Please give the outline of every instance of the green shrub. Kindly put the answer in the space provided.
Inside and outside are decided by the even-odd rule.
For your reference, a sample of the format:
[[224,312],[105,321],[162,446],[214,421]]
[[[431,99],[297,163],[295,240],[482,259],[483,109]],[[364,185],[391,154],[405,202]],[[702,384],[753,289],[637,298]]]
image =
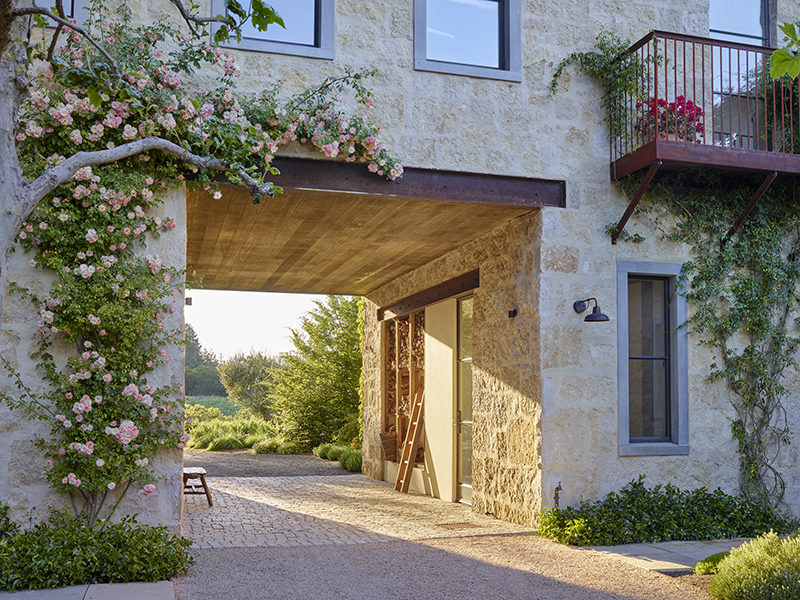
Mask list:
[[303,454],[309,452],[309,445],[304,442],[289,441],[289,442],[282,443],[278,449],[278,454],[290,455]]
[[346,424],[336,433],[335,441],[337,442],[349,445],[355,440],[359,445],[359,436],[361,432],[361,424],[359,420],[360,412],[355,412],[348,416]]
[[219,451],[233,449],[240,449],[244,447],[244,441],[234,436],[223,436],[225,437],[216,438],[207,446],[206,450],[211,451]]
[[339,464],[348,471],[360,473],[362,468],[362,454],[361,450],[347,449],[339,456]]
[[257,443],[263,439],[263,435],[255,433],[248,435],[244,438],[243,446],[246,448],[251,448]]
[[0,503],[0,540],[15,533],[18,529],[17,525],[10,520],[9,513],[9,506],[4,503]]
[[226,416],[235,416],[243,407],[234,401],[224,396],[186,396],[186,404],[191,403],[195,405],[200,405],[209,408],[217,408]]
[[717,572],[719,563],[726,558],[731,553],[728,551],[724,551],[722,552],[716,553],[697,563],[694,568],[694,573],[702,575],[705,574],[716,574]]
[[609,545],[657,542],[675,540],[697,540],[742,537],[754,537],[770,530],[788,531],[796,524],[771,506],[728,495],[718,489],[711,493],[704,488],[691,491],[683,491],[670,484],[647,489],[644,484],[644,475],[626,485],[619,494],[612,492],[603,501],[581,501],[578,508],[547,509],[540,515],[539,534],[564,543],[578,545]]
[[253,452],[257,454],[267,454],[276,453],[281,445],[281,441],[275,438],[266,438],[256,443],[252,446]]
[[275,429],[272,424],[260,418],[253,418],[243,411],[235,417],[223,417],[200,422],[192,426],[190,433],[191,437],[186,447],[190,449],[227,449],[224,442],[219,442],[215,444],[215,440],[235,438],[238,442],[230,447],[236,448],[251,447],[254,442],[275,435]]
[[104,530],[99,531],[84,525],[71,515],[56,513],[46,522],[40,524],[27,531],[19,531],[0,539],[0,589],[11,591],[63,587],[83,584],[165,580],[179,574],[184,574],[194,561],[189,552],[191,541],[170,534],[165,527],[155,527],[138,523],[133,516],[124,517],[121,522],[107,525]]
[[337,444],[333,444],[328,450],[326,454],[328,460],[334,461],[338,461],[343,453],[348,450],[348,446]]
[[800,535],[796,534],[787,538],[780,538],[775,532],[770,532],[731,551],[729,556],[719,564],[717,574],[710,582],[709,591],[715,598],[727,600],[795,600],[800,598]]
[[326,459],[328,450],[335,444],[329,443],[324,443],[312,449],[312,453],[319,458]]
[[185,406],[185,428],[186,432],[191,434],[194,429],[198,427],[201,422],[219,419],[225,420],[226,418],[218,408],[212,407],[209,408],[199,404],[191,404],[187,403]]

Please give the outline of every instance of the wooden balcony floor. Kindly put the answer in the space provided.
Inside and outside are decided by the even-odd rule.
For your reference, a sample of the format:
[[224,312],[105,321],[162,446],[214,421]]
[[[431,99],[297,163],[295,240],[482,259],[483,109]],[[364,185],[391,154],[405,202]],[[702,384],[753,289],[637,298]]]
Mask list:
[[659,159],[663,162],[661,170],[684,170],[694,168],[708,167],[735,172],[775,172],[779,174],[800,175],[800,154],[786,154],[767,151],[744,149],[657,139],[649,142],[633,152],[622,157],[611,163],[611,179],[616,181],[630,174],[647,168]]

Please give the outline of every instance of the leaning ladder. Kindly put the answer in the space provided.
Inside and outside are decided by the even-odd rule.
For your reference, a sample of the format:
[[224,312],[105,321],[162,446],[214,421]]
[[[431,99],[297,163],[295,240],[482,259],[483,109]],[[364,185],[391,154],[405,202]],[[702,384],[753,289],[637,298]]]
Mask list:
[[398,472],[394,489],[407,494],[414,466],[417,452],[419,447],[423,428],[423,420],[422,411],[424,396],[424,377],[421,376],[417,386],[411,414],[409,426],[403,446]]

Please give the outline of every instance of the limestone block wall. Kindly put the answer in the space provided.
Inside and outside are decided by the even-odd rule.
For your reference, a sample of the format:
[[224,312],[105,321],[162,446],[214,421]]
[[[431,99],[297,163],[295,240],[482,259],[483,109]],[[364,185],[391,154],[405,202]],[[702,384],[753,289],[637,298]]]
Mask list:
[[[52,492],[42,474],[45,466],[41,451],[34,446],[34,438],[49,436],[49,427],[44,422],[28,420],[22,410],[11,411],[5,404],[0,404],[0,501],[10,504],[13,520],[26,524],[30,515],[37,522],[48,516],[48,506],[65,507],[69,505],[69,498]],[[178,532],[182,494],[182,451],[172,450],[164,453],[151,463],[153,472],[163,478],[152,495],[144,497],[131,488],[120,507],[120,514],[139,513],[141,521],[151,524],[164,524]],[[0,330],[0,354],[21,377],[22,381],[34,391],[41,389],[43,384],[30,354],[34,351],[33,336],[36,331],[39,317],[31,303],[6,290],[6,306]],[[153,212],[154,216],[174,217],[177,227],[159,238],[148,240],[147,254],[161,258],[166,265],[184,268],[186,243],[184,191],[180,190],[170,193],[163,207]],[[12,256],[8,278],[44,297],[53,279],[42,271],[33,269],[29,263],[31,257],[18,249]],[[152,372],[151,382],[154,386],[169,385],[183,386],[184,354],[182,347],[167,347],[169,363]],[[175,312],[164,317],[165,327],[175,328],[183,326],[183,294],[174,298]],[[17,397],[19,391],[4,371],[0,380],[0,393]],[[51,350],[57,361],[65,364],[70,349],[63,344],[55,343]]]
[[[474,294],[473,353],[473,505],[475,510],[515,522],[532,525],[540,506],[541,382],[539,371],[539,245],[541,221],[541,211],[533,211],[384,287],[367,297],[365,317],[364,370],[364,475],[382,479],[383,459],[378,433],[382,430],[381,359],[381,336],[376,309],[472,270],[480,268],[480,287]],[[515,308],[519,314],[511,320],[507,312]]]

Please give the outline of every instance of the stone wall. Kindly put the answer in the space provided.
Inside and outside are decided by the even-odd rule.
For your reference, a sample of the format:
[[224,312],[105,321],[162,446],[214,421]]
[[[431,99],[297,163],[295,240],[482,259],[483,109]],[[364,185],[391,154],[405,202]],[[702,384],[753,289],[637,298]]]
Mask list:
[[[473,412],[474,426],[473,459],[473,504],[476,510],[530,526],[540,506],[541,382],[539,367],[539,250],[541,211],[535,211],[518,218],[369,295],[365,315],[364,386],[364,474],[378,478],[383,477],[383,461],[378,433],[382,430],[383,399],[381,393],[381,341],[376,308],[480,267],[481,283],[474,296]],[[508,318],[511,309],[519,311],[515,318]]]
[[[28,420],[22,410],[10,411],[5,404],[0,404],[0,501],[10,504],[12,518],[19,523],[27,523],[30,514],[36,522],[47,516],[50,504],[56,507],[68,506],[69,498],[52,492],[43,476],[44,460],[41,451],[34,446],[33,439],[49,436],[49,428],[45,422]],[[163,478],[152,495],[144,497],[131,488],[120,507],[121,514],[139,513],[141,522],[152,524],[164,524],[177,531],[179,526],[182,495],[182,451],[172,449],[152,462],[152,471]],[[38,313],[29,302],[6,290],[6,305],[0,330],[0,354],[21,377],[22,381],[33,390],[41,389],[42,381],[30,356],[34,349],[33,337],[38,325]],[[148,241],[147,253],[162,259],[165,265],[184,269],[186,245],[184,191],[178,190],[169,194],[163,207],[153,211],[153,216],[173,216],[177,226],[174,230]],[[30,257],[19,249],[11,255],[9,278],[41,296],[46,295],[53,278],[41,270],[34,270],[29,263]],[[184,354],[182,347],[172,346],[167,349],[170,362],[153,371],[150,381],[154,386],[169,385],[183,386]],[[183,327],[183,295],[178,295],[174,301],[176,309],[174,314],[165,316],[164,323],[167,328]],[[0,378],[0,393],[17,397],[18,391],[12,380],[3,374]],[[70,349],[63,344],[55,343],[51,350],[58,363],[65,364]]]

